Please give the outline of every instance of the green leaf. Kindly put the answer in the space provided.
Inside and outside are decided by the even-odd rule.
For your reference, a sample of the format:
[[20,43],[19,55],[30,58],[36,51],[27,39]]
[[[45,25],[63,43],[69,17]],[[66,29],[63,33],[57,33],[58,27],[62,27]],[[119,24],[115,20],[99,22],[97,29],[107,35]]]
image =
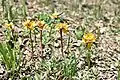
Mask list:
[[81,39],[84,33],[84,31],[80,30],[75,30],[76,37],[79,41]]
[[40,75],[37,73],[35,73],[35,80],[40,80]]

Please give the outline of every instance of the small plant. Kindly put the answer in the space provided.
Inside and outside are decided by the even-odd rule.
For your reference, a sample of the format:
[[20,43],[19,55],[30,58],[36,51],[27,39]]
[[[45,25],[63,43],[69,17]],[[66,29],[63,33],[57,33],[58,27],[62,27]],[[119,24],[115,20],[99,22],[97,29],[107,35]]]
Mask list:
[[66,23],[59,23],[56,25],[56,29],[59,30],[60,34],[61,44],[61,50],[62,56],[64,56],[63,51],[63,42],[62,33],[65,33],[65,35],[68,31],[68,24]]
[[[14,26],[12,22],[8,22],[10,23],[5,23],[4,26],[6,28],[5,32],[6,36],[6,39],[10,40],[10,38],[14,36],[13,35]],[[12,34],[11,35],[11,33],[12,33]]]
[[75,55],[76,54],[74,54],[70,56],[68,60],[67,57],[64,62],[63,74],[66,78],[71,79],[72,79],[72,77],[76,75],[77,71],[77,61]]
[[13,44],[14,47],[15,42],[16,44],[17,38],[17,34],[15,34],[14,29],[15,27],[13,23],[11,22],[7,23],[4,24],[5,29],[4,34],[5,32],[5,37],[8,42],[9,43]]
[[42,40],[42,34],[43,28],[45,28],[47,26],[44,21],[39,21],[38,20],[37,25],[40,29],[40,45],[41,53],[41,57],[43,57],[43,53]]
[[[8,43],[4,44],[6,43],[0,43],[0,52],[1,58],[3,62],[4,63],[7,70],[10,74],[9,77],[11,77],[12,80],[14,77],[14,75],[18,75],[18,72],[20,64],[20,58],[21,56],[20,55],[18,56],[19,49],[17,48],[11,48],[11,47]],[[15,73],[16,70],[17,73]],[[18,57],[19,57],[19,58],[18,59]]]
[[92,33],[86,33],[88,34],[84,34],[82,40],[86,45],[87,50],[88,52],[87,53],[87,57],[88,69],[90,68],[90,63],[91,59],[90,61],[91,55],[91,47],[93,43],[93,41],[94,43],[96,39],[94,34]]
[[23,22],[23,26],[25,26],[28,30],[29,28],[30,33],[29,31],[30,37],[31,46],[32,50],[32,55],[34,53],[33,46],[32,33],[31,31],[34,30],[35,22],[36,21],[30,20],[25,20],[27,21]]
[[82,40],[86,45],[87,48],[90,49],[93,43],[93,41],[94,43],[96,39],[94,34],[92,33],[86,33],[88,34],[84,34]]

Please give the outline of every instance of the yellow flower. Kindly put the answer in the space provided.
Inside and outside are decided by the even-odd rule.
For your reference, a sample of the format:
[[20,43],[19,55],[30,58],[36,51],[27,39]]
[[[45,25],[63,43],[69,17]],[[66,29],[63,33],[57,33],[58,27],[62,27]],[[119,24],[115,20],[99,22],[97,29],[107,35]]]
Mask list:
[[88,34],[84,34],[82,40],[87,46],[87,48],[91,48],[93,41],[94,43],[96,39],[94,34],[92,33],[86,33]]
[[53,19],[59,18],[58,14],[59,15],[58,13],[53,13],[53,14],[49,16]]
[[30,20],[26,20],[28,21],[23,22],[23,25],[28,28],[28,29],[33,30],[35,25],[35,21]]
[[66,33],[68,32],[68,24],[66,23],[58,23],[56,26],[57,31],[58,30],[62,29],[63,32]]
[[38,21],[37,24],[37,26],[41,29],[45,28],[47,26],[44,21]]
[[11,22],[9,23],[5,23],[4,26],[10,29],[13,29],[13,23]]

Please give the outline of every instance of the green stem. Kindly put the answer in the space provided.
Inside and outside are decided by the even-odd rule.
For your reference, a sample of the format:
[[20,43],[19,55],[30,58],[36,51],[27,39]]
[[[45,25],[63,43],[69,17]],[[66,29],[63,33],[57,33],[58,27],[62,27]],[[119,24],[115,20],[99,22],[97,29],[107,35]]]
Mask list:
[[67,51],[67,49],[69,53],[70,40],[70,36],[69,35],[67,43],[67,47],[65,51]]
[[61,52],[63,57],[64,57],[63,50],[63,42],[62,33],[62,29],[60,29],[60,33],[61,43]]
[[88,69],[90,69],[90,64],[91,66],[90,61],[91,55],[90,50],[88,50],[87,57]]
[[120,80],[120,70],[118,70],[118,80]]
[[33,43],[32,38],[31,29],[30,32],[30,40],[31,42],[32,54],[34,53],[33,50]]
[[118,69],[118,79],[116,80],[120,80],[120,64],[119,62]]
[[51,36],[52,32],[52,26],[50,27],[49,38]]
[[90,57],[88,52],[87,58],[88,66],[88,70],[90,67]]
[[26,0],[21,0],[21,1],[23,8],[23,13],[25,19],[27,15],[27,9],[25,3]]
[[12,28],[11,33],[12,31],[12,36],[11,36],[13,39],[14,42],[15,40],[14,30]]
[[12,12],[13,5],[11,1],[12,0],[8,0],[8,5],[5,6],[7,6],[8,14],[7,12],[8,16],[8,21],[12,21],[13,19],[13,10]]

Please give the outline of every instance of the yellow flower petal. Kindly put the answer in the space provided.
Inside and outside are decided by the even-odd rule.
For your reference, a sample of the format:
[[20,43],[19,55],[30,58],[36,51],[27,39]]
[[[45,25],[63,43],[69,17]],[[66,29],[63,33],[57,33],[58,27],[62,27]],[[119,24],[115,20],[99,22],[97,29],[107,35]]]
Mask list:
[[86,33],[88,34],[84,34],[82,40],[84,43],[95,42],[96,39],[94,34],[92,33]]
[[10,29],[13,29],[13,23],[11,22],[9,23],[5,23],[4,26]]
[[28,28],[28,29],[33,30],[35,25],[35,21],[30,20],[26,20],[28,21],[23,22],[23,25]]
[[58,30],[62,29],[63,32],[66,33],[68,32],[68,24],[66,23],[58,23],[56,26],[57,31]]
[[88,49],[90,49],[93,43],[93,41],[94,43],[96,39],[94,34],[92,33],[86,33],[88,34],[84,34],[82,39],[82,43],[83,41],[87,46]]
[[61,30],[65,33],[69,32],[67,31],[69,30],[63,29]]
[[53,19],[60,17],[58,15],[60,14],[57,13],[53,13],[53,14],[49,16]]
[[37,26],[41,29],[45,28],[47,26],[44,21],[38,21],[37,24]]

